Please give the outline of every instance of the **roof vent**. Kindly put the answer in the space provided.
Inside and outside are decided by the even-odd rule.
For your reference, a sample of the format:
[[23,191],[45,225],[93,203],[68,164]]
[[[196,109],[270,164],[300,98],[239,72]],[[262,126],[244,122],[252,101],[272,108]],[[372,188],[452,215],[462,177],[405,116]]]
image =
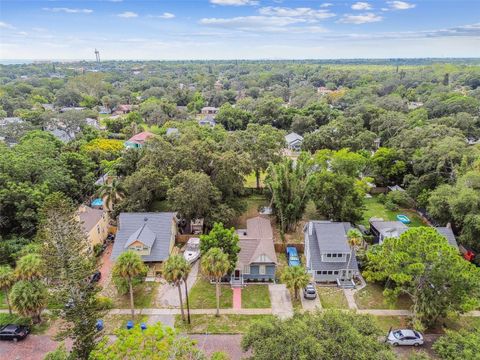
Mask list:
[[146,217],[144,217],[144,221],[147,222],[148,220],[148,218]]

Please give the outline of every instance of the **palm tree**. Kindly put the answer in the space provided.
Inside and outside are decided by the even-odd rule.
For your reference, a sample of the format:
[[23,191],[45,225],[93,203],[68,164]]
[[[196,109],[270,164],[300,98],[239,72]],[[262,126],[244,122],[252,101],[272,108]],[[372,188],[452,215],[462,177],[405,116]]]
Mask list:
[[190,266],[184,257],[180,255],[172,255],[165,263],[163,269],[163,275],[166,281],[172,285],[178,287],[179,298],[182,317],[182,320],[185,321],[185,317],[184,313],[182,296],[181,289],[181,285],[182,281],[186,281],[187,276],[190,271]]
[[137,277],[147,272],[147,269],[143,261],[138,253],[131,251],[126,251],[120,255],[117,259],[113,268],[113,275],[122,279],[126,280],[128,284],[130,296],[130,300],[132,320],[134,316],[134,307],[133,286],[132,281]]
[[349,276],[349,272],[351,261],[353,256],[354,250],[356,251],[361,245],[363,242],[363,237],[361,232],[357,229],[350,229],[347,233],[347,242],[350,248],[350,254],[349,259],[347,265],[347,277]]
[[40,255],[33,253],[22,256],[17,262],[17,266],[15,272],[18,279],[23,280],[33,280],[40,279],[44,275],[45,271],[45,264],[43,260]]
[[10,304],[8,291],[11,288],[15,281],[15,278],[14,273],[11,267],[7,265],[3,266],[0,266],[0,289],[4,291],[5,293],[5,297],[9,311],[10,315],[12,314],[11,306]]
[[284,282],[289,289],[293,289],[294,293],[295,299],[298,299],[299,288],[303,288],[310,282],[310,278],[306,271],[303,267],[299,266],[293,266],[291,267],[287,267],[283,272],[281,276],[282,281]]
[[22,280],[14,284],[10,294],[13,307],[23,316],[33,317],[32,318],[35,323],[41,322],[41,313],[45,307],[48,295],[46,287],[41,281],[37,280],[30,281]]
[[103,184],[99,190],[99,194],[102,199],[104,199],[107,209],[111,211],[115,208],[114,207],[125,195],[123,187],[121,183],[117,178],[113,178],[111,182]]
[[215,279],[216,291],[216,316],[219,317],[220,297],[220,282],[221,278],[227,274],[230,267],[230,262],[227,254],[226,254],[219,248],[211,248],[202,258],[201,266],[204,273],[211,278]]

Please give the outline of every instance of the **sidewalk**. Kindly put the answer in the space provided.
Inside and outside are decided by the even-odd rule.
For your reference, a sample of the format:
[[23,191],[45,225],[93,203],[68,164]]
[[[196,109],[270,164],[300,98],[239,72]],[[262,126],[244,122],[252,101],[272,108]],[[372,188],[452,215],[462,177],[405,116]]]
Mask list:
[[[220,309],[220,314],[227,315],[268,315],[272,314],[272,308],[256,309],[239,309],[227,308],[225,309]],[[181,313],[179,309],[168,309],[165,308],[161,309],[135,309],[135,314],[150,315],[176,315]],[[193,315],[216,315],[216,309],[190,309],[190,313]],[[131,309],[113,309],[109,311],[109,315],[128,315],[131,313]]]

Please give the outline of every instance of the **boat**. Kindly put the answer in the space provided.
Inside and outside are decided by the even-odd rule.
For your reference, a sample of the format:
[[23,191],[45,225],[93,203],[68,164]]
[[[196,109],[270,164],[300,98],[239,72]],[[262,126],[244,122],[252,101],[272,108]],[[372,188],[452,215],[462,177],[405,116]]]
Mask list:
[[411,221],[406,215],[400,214],[396,216],[398,221],[402,222],[404,224],[410,224],[411,222]]
[[183,256],[187,261],[188,263],[192,263],[196,261],[200,256],[200,238],[193,237],[188,240],[186,244]]

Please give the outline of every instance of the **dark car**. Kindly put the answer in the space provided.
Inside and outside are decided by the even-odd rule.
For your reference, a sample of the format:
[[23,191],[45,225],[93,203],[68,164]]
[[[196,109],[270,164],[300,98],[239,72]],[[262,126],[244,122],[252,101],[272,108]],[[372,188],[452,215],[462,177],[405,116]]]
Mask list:
[[100,281],[101,277],[101,273],[100,271],[96,271],[91,277],[90,279],[90,283],[94,283]]
[[0,340],[15,340],[15,341],[24,339],[29,333],[29,329],[25,326],[12,324],[8,324],[0,329]]

